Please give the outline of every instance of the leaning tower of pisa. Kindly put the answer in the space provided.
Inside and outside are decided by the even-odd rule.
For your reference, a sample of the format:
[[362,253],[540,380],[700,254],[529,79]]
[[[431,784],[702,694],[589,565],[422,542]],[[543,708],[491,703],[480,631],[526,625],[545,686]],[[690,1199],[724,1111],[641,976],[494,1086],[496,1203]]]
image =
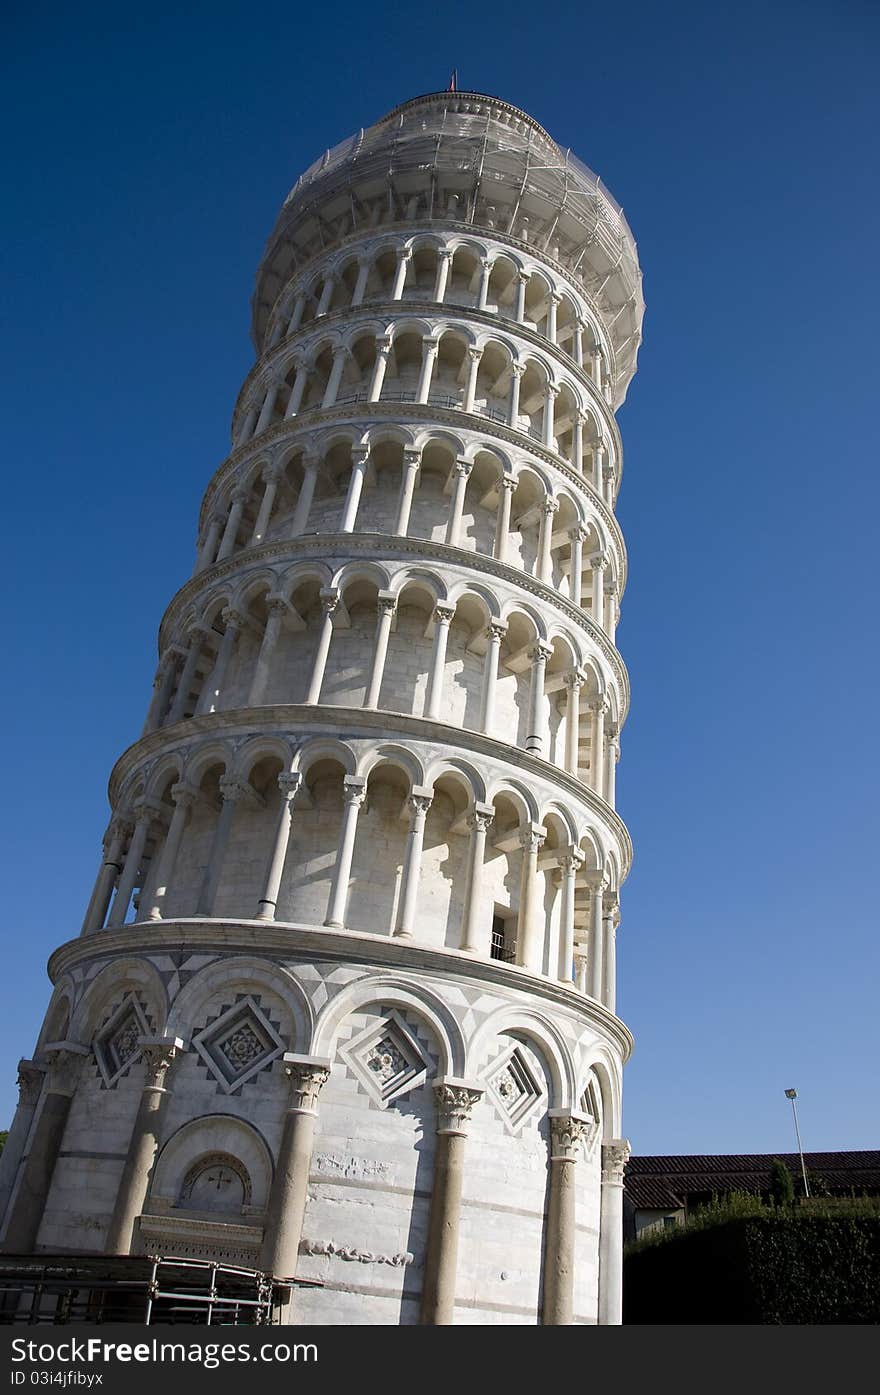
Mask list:
[[606,1324],[620,1321],[622,1169],[621,1074],[632,1040],[614,1011],[618,896],[632,850],[615,805],[615,771],[629,688],[614,637],[627,560],[614,509],[623,464],[615,413],[635,368],[643,306],[635,244],[620,209],[594,174],[520,109],[482,94],[441,93],[413,99],[317,160],[287,197],[259,267],[252,307],[256,361],[234,408],[231,449],[203,496],[194,573],[173,598],[159,626],[159,665],[143,732],[112,769],[103,856],[82,929],[51,956],[52,999],[33,1056],[19,1064],[20,1102],[0,1176],[6,1253],[145,1253],[222,1259],[311,1282],[292,1289],[291,1320],[327,1324]]

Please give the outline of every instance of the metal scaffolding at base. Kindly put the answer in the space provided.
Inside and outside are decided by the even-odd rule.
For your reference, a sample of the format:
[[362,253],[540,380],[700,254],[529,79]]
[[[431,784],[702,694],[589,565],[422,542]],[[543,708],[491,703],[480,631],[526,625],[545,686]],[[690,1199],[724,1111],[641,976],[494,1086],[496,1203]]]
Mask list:
[[[212,1261],[164,1256],[62,1256],[0,1256],[0,1325],[45,1325],[118,1323],[257,1326],[280,1323],[293,1284],[259,1271]],[[294,1281],[296,1287],[308,1281]]]

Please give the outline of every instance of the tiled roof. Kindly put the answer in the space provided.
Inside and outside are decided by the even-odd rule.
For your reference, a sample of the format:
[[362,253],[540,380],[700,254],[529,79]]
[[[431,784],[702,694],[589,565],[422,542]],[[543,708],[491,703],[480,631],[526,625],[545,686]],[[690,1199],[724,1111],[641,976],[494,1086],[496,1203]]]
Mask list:
[[[689,1195],[726,1192],[736,1190],[758,1192],[768,1189],[771,1164],[776,1157],[785,1163],[796,1182],[800,1175],[799,1154],[779,1153],[757,1155],[633,1156],[628,1162],[625,1175],[625,1189],[628,1200],[638,1209],[678,1209],[685,1205]],[[821,1177],[831,1194],[880,1194],[880,1151],[865,1151],[807,1153],[803,1156],[809,1176]]]

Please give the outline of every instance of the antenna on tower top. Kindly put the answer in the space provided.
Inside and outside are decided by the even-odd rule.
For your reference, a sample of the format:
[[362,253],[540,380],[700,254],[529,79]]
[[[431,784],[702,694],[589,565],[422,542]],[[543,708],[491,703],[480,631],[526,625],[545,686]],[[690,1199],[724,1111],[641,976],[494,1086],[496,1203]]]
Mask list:
[[452,73],[450,79],[448,89],[449,92],[458,92],[459,88],[458,83],[458,71],[456,68]]

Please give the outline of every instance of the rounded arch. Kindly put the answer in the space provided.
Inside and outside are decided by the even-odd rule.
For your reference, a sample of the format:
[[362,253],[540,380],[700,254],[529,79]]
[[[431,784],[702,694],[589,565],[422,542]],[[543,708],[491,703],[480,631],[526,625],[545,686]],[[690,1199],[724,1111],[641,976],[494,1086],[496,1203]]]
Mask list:
[[393,766],[403,771],[408,777],[412,785],[422,785],[426,784],[424,766],[414,752],[395,743],[382,743],[367,750],[361,757],[358,763],[356,774],[367,779],[373,771],[384,765]]
[[45,1044],[69,1039],[71,1035],[71,1025],[75,1010],[75,988],[72,980],[66,975],[55,986],[37,1041],[34,1054],[36,1058]]
[[354,776],[357,764],[356,758],[351,748],[341,740],[330,738],[318,738],[305,741],[294,755],[292,769],[301,772],[305,778],[312,767],[318,762],[329,760],[339,763],[347,776]]
[[538,803],[533,791],[516,781],[502,775],[490,782],[487,794],[487,802],[493,803],[500,797],[505,796],[517,811],[521,821],[538,823]]
[[289,1024],[282,1023],[282,1036],[287,1025],[290,1051],[304,1052],[312,1035],[314,1016],[310,1001],[293,973],[277,962],[250,956],[231,956],[216,961],[195,973],[178,994],[168,1014],[166,1033],[188,1039],[206,1006],[214,996],[226,990],[240,994],[270,991],[283,1004],[289,1016]]
[[184,766],[184,759],[181,751],[175,750],[162,755],[151,769],[145,783],[144,796],[149,799],[159,799],[166,790],[170,779],[175,779],[179,781],[182,777]]
[[83,994],[72,1016],[70,1024],[70,1040],[87,1043],[92,1041],[113,1001],[123,991],[138,991],[146,1004],[158,1034],[167,1033],[168,1000],[165,987],[155,966],[147,959],[133,956],[114,959],[101,970]]
[[291,742],[283,736],[266,733],[258,735],[248,740],[238,753],[235,761],[234,772],[235,776],[247,780],[255,765],[263,759],[270,757],[278,759],[284,768],[290,770],[293,761],[294,748]]
[[522,1037],[538,1046],[550,1070],[552,1089],[551,1108],[570,1108],[574,1106],[577,1079],[573,1059],[566,1040],[553,1022],[537,1010],[511,1004],[500,1007],[481,1023],[469,1045],[467,1071],[469,1078],[477,1078],[493,1039],[501,1034]]
[[439,756],[426,768],[425,781],[426,787],[433,788],[437,781],[445,777],[458,781],[468,794],[468,803],[486,803],[486,785],[485,778],[477,768],[466,760],[456,757]]
[[387,589],[393,584],[388,569],[380,563],[366,560],[355,560],[346,563],[333,575],[330,584],[331,588],[339,590],[340,594],[344,593],[345,589],[357,582],[362,581],[374,585],[379,589]]
[[423,986],[393,975],[376,975],[346,987],[322,1009],[317,1019],[311,1054],[333,1059],[337,1031],[350,1013],[371,1005],[400,1007],[422,1017],[433,1033],[439,1048],[441,1076],[463,1076],[467,1048],[460,1027],[442,1000]]
[[218,1112],[201,1116],[183,1123],[162,1146],[156,1161],[150,1192],[151,1199],[158,1200],[173,1208],[185,1207],[184,1182],[199,1162],[208,1162],[213,1156],[228,1154],[244,1169],[249,1184],[248,1211],[263,1211],[268,1203],[274,1169],[271,1149],[261,1132],[251,1123],[235,1115]]
[[598,1042],[594,1042],[588,1048],[585,1054],[582,1078],[584,1082],[591,1073],[598,1084],[602,1111],[602,1140],[607,1141],[620,1137],[622,1125],[620,1067],[608,1049]]

